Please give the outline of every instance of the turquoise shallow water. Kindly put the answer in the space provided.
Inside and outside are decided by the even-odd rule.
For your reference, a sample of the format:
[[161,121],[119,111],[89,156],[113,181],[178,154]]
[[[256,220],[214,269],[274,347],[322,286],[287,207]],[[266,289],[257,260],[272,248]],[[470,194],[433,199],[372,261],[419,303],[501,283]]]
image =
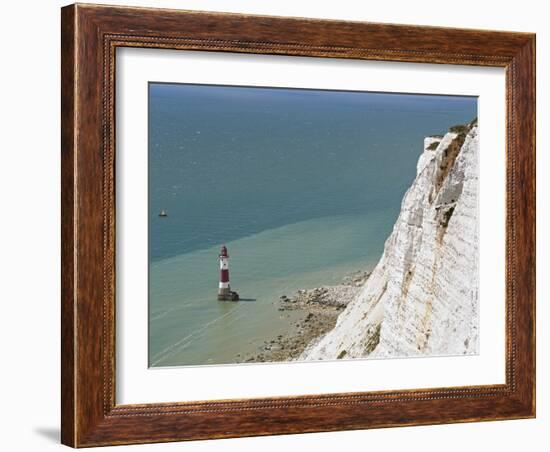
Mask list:
[[231,282],[242,298],[239,303],[217,302],[217,247],[192,252],[153,263],[150,268],[150,296],[155,302],[150,307],[151,355],[152,366],[187,364],[230,363],[238,353],[244,354],[256,350],[265,339],[288,331],[295,314],[278,311],[277,299],[284,294],[290,295],[301,288],[315,287],[321,284],[337,284],[347,275],[359,269],[369,269],[373,263],[364,247],[365,241],[376,241],[376,237],[393,221],[393,216],[383,212],[377,218],[364,216],[348,217],[330,217],[306,221],[280,227],[229,242]]
[[[450,125],[467,122],[476,116],[476,98],[248,88],[150,84],[149,97],[149,365],[164,366],[233,363],[237,355],[255,351],[265,339],[288,332],[296,314],[276,310],[279,295],[289,295],[299,289],[339,283],[346,274],[375,265],[397,216],[404,192],[415,177],[415,168],[425,135],[444,133]],[[222,242],[229,247],[231,283],[244,300],[238,303],[217,302],[218,264],[217,255]],[[164,208],[169,217],[157,216]]]

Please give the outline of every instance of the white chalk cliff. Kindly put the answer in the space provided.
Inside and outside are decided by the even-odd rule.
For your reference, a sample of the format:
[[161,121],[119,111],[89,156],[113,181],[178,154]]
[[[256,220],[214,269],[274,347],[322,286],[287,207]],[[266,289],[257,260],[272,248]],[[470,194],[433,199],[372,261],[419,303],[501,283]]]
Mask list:
[[418,161],[416,178],[404,197],[399,215],[392,232],[385,244],[383,255],[371,275],[355,298],[340,315],[334,329],[309,345],[298,360],[342,359],[361,357],[402,357],[409,356],[474,354],[478,352],[478,132],[477,122],[440,137],[428,137],[424,144],[424,151]]

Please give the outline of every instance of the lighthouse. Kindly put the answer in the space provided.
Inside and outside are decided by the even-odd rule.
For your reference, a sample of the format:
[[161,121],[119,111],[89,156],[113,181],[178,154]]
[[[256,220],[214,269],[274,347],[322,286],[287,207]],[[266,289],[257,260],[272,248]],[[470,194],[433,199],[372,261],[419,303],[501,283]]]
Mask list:
[[228,265],[229,256],[227,250],[227,248],[224,244],[221,248],[219,256],[220,272],[220,277],[218,295],[218,300],[223,301],[239,301],[239,295],[235,292],[231,291],[230,287],[229,276],[229,263]]

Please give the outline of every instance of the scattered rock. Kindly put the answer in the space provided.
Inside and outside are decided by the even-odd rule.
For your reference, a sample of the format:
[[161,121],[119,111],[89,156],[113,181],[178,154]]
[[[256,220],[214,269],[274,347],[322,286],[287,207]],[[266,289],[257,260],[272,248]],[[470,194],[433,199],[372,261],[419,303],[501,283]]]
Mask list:
[[[359,271],[345,277],[341,285],[319,287],[308,290],[301,289],[291,296],[284,294],[278,298],[278,311],[288,311],[303,312],[304,314],[299,321],[293,324],[292,331],[287,335],[279,334],[273,339],[264,342],[255,355],[247,358],[245,362],[272,362],[289,361],[297,359],[310,343],[334,328],[338,316],[353,299],[370,275],[369,272]],[[291,318],[290,312],[284,317]]]

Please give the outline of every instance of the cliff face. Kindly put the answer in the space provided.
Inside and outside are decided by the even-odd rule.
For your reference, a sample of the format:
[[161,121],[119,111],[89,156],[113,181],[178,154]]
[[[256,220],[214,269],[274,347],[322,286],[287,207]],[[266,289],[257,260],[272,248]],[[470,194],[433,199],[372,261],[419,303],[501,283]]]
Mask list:
[[397,357],[427,355],[475,354],[478,350],[478,231],[477,209],[478,177],[478,125],[470,125],[460,129],[454,129],[441,138],[430,137],[425,140],[423,153],[419,159],[416,178],[404,197],[400,214],[386,243],[381,259],[356,297],[340,315],[334,329],[307,347],[299,359],[335,359],[359,357]]

